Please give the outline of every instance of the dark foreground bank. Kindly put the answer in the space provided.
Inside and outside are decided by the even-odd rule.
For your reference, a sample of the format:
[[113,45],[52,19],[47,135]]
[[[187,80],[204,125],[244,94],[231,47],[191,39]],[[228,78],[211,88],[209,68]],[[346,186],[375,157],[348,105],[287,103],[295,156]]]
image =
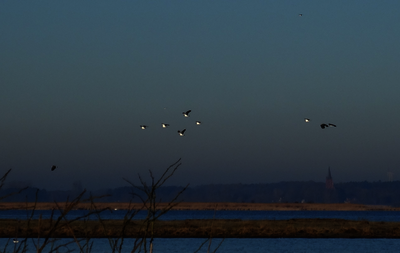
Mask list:
[[[154,237],[161,238],[277,238],[400,238],[400,222],[382,222],[354,221],[338,219],[302,219],[280,220],[202,220],[196,220],[156,221],[155,226]],[[107,220],[102,222],[96,221],[84,221],[80,220],[72,223],[62,222],[54,229],[54,221],[46,220],[31,220],[29,223],[24,220],[0,220],[0,237],[5,238],[45,237],[49,235],[54,238],[66,238],[70,237],[89,238],[109,238],[130,237],[135,238],[144,236],[145,224],[141,221],[134,221],[123,227],[123,220]]]

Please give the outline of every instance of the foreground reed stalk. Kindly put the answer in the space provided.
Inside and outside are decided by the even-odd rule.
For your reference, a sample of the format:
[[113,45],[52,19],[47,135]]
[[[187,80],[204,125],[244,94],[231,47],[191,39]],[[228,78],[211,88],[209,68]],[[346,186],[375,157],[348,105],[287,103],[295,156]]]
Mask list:
[[[93,244],[90,239],[98,237],[108,238],[111,252],[120,252],[127,250],[123,248],[125,239],[129,237],[134,239],[134,245],[130,252],[153,252],[153,247],[154,239],[158,229],[156,226],[159,218],[181,202],[176,201],[188,186],[184,187],[174,198],[161,207],[157,205],[162,201],[157,196],[156,192],[176,171],[181,165],[181,158],[167,168],[158,180],[155,178],[151,170],[149,171],[151,184],[147,184],[139,174],[140,185],[137,185],[126,179],[123,179],[132,186],[132,198],[139,198],[143,204],[138,208],[130,204],[122,221],[117,221],[118,225],[118,230],[109,221],[102,219],[101,214],[104,212],[113,212],[110,207],[97,208],[95,200],[106,196],[101,196],[97,197],[90,194],[90,197],[85,199],[86,190],[82,191],[78,196],[71,201],[67,200],[64,205],[54,202],[57,208],[52,210],[50,219],[42,219],[41,214],[37,220],[33,219],[37,207],[38,193],[38,189],[36,192],[36,199],[32,206],[26,203],[26,209],[29,214],[27,220],[0,220],[0,237],[14,237],[14,243],[13,252],[26,252],[30,241],[34,245],[36,252],[58,252],[61,248],[70,253],[69,245],[74,244],[79,248],[79,252],[91,252]],[[87,213],[74,219],[68,219],[66,215],[83,203],[90,203],[90,207]],[[147,210],[147,215],[146,219],[138,222],[133,220],[134,216],[141,210]],[[9,169],[0,180],[0,191],[8,175],[12,171]],[[14,193],[3,196],[0,195],[0,200],[4,199],[12,195],[21,193],[25,188]],[[11,239],[9,239],[1,252],[8,252]],[[66,243],[59,243],[59,238],[73,238]],[[133,237],[132,228],[136,231]],[[90,218],[98,218],[95,220]]]

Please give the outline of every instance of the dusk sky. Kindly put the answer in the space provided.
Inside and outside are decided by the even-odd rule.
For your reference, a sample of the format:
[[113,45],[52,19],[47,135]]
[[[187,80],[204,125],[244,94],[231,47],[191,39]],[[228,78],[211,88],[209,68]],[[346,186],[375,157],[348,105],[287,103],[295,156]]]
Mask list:
[[[29,182],[34,187],[53,189],[70,189],[76,180],[88,189],[111,188],[128,185],[123,178],[136,182],[138,173],[147,179],[149,168],[158,176],[171,164],[182,157],[182,166],[167,184],[178,185],[270,183],[284,181],[324,181],[330,166],[334,183],[353,181],[388,181],[388,171],[393,173],[393,180],[400,180],[400,1],[317,1],[266,1],[187,1],[23,1],[5,0],[0,2],[0,164],[2,174],[12,167],[9,181]],[[334,123],[338,127],[321,129],[321,123]],[[180,137],[176,131],[186,129],[185,136]],[[192,110],[188,118],[183,117],[182,112]],[[163,129],[160,123],[168,123],[171,127]],[[54,171],[49,171],[53,164],[59,167]],[[306,123],[303,118],[310,118],[312,122]],[[143,131],[139,125],[149,125]],[[195,120],[203,123],[197,127]]]

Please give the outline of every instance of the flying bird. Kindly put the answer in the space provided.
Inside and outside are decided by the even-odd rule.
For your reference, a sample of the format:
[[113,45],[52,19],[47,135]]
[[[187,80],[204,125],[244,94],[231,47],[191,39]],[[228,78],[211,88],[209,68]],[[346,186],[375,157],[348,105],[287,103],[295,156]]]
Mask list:
[[331,123],[326,124],[324,123],[320,125],[322,129],[325,129],[327,127],[336,127],[336,125]]
[[149,126],[146,125],[140,125],[141,129],[144,130]]
[[310,119],[309,118],[305,118],[304,120],[306,123],[310,122]]
[[184,117],[189,117],[189,113],[192,111],[190,110],[187,111],[182,113]]
[[300,18],[303,14],[299,14]]
[[162,128],[166,128],[169,127],[169,124],[163,123],[162,124]]
[[184,132],[187,130],[185,129],[181,131],[179,130],[177,131],[180,136],[184,136]]
[[19,243],[18,239],[14,238],[13,241],[14,245],[15,244]]
[[201,121],[196,121],[196,125],[201,125]]
[[54,171],[57,167],[58,166],[54,165],[51,167],[51,171]]

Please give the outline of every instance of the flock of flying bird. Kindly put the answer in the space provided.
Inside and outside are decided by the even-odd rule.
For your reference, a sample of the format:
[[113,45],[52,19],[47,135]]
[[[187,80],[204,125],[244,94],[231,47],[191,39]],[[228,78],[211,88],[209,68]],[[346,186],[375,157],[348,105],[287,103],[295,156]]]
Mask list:
[[[331,123],[325,124],[327,123],[323,123],[319,126],[323,129],[331,127],[336,127],[336,125]],[[191,110],[187,110],[189,111],[182,112],[183,116],[187,118],[190,117]],[[179,130],[176,132],[180,135],[178,136],[184,136],[186,129],[182,129],[184,130]],[[161,123],[161,127],[164,128],[168,128],[170,125],[166,123]],[[147,129],[150,126],[144,125],[140,125],[140,128],[143,130]],[[309,123],[311,120],[308,118],[304,118],[305,123]],[[51,167],[51,171],[54,171],[57,167],[58,166],[54,165]],[[201,121],[195,121],[196,126],[197,125],[201,125]]]
[[[190,117],[191,110],[187,110],[189,111],[182,112],[183,116],[187,118],[188,117]],[[179,130],[177,131],[179,135],[180,136],[184,136],[184,134],[186,130],[187,129],[182,129],[184,130]],[[150,126],[144,125],[140,125],[140,128],[143,130],[147,129]],[[161,123],[162,128],[166,128],[169,127],[169,124],[165,123]],[[201,121],[196,121],[195,124],[197,125],[201,125]]]
[[[336,125],[331,123],[325,124],[327,123],[323,123],[319,126],[323,129],[330,127],[336,127]],[[187,110],[189,111],[182,112],[183,116],[187,118],[191,112],[191,110]],[[184,132],[187,130],[185,129],[181,130],[179,130],[177,131],[180,136],[184,136]],[[161,123],[162,128],[166,128],[169,127],[169,124],[165,123]],[[147,129],[149,127],[146,125],[140,125],[140,128],[143,130]],[[304,118],[304,120],[307,124],[308,123],[311,121],[309,118]],[[201,121],[195,121],[196,125],[201,125]],[[300,15],[302,15],[301,13]]]

